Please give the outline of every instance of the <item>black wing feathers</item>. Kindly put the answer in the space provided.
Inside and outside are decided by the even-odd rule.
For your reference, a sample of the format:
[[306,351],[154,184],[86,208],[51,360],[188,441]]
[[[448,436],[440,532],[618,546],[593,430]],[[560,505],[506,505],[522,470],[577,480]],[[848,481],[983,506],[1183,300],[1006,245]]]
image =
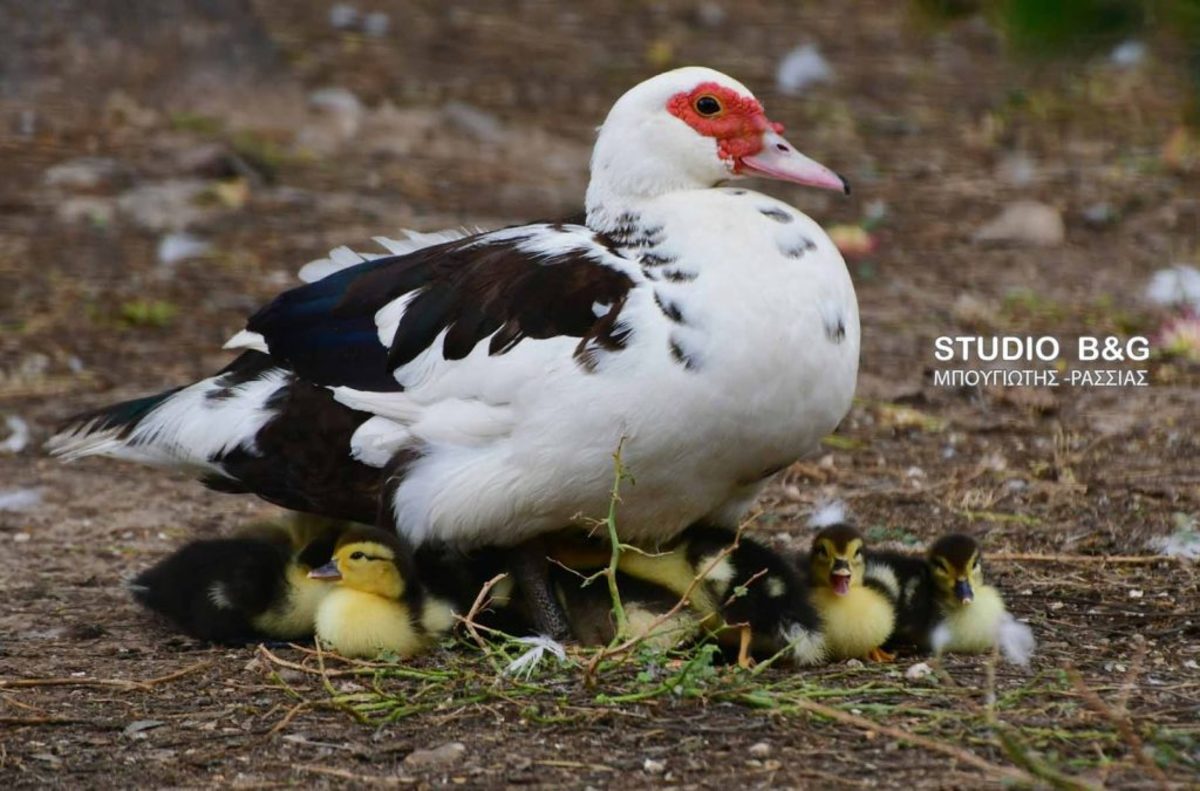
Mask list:
[[[401,390],[392,373],[430,348],[444,331],[441,353],[448,360],[464,359],[481,341],[491,336],[488,353],[494,355],[510,352],[523,338],[596,337],[602,348],[615,348],[609,336],[620,330],[615,317],[634,282],[627,274],[596,261],[590,230],[585,243],[572,247],[569,239],[561,251],[548,255],[532,253],[520,246],[529,236],[475,237],[436,245],[404,255],[364,262],[280,295],[251,319],[247,329],[264,335],[272,356],[289,363],[302,378],[325,385],[341,385],[379,391]],[[389,347],[380,343],[374,317],[381,307],[412,293]],[[549,226],[531,230],[530,234],[580,234],[578,226]],[[594,305],[616,307],[597,317]]]

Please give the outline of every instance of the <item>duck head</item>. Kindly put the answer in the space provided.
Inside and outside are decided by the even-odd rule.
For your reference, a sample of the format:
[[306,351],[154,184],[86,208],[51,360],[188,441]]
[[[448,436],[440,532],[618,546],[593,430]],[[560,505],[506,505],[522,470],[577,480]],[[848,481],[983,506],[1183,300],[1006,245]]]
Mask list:
[[863,553],[864,539],[856,529],[844,524],[828,526],[814,537],[809,560],[810,566],[811,584],[815,587],[829,588],[834,594],[845,595],[854,587],[862,585],[865,571],[865,559]]
[[984,583],[983,577],[980,546],[973,537],[963,534],[949,534],[938,539],[929,550],[927,561],[937,592],[937,599],[945,606],[953,608],[968,606],[973,602],[976,590]]
[[709,188],[723,181],[756,176],[849,193],[848,183],[830,169],[804,155],[783,137],[783,125],[770,120],[761,104],[743,84],[718,71],[701,67],[685,67],[658,75],[635,86],[617,100],[600,129],[592,160],[588,199],[589,218],[608,204],[625,204],[678,190]]

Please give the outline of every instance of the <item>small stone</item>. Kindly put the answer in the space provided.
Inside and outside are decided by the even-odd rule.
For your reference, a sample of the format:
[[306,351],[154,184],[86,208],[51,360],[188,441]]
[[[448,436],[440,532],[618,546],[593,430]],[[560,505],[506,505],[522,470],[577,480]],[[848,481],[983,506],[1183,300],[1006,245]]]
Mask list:
[[506,136],[505,130],[501,121],[493,115],[476,107],[461,101],[450,101],[442,108],[442,112],[449,124],[480,142],[495,143],[502,141]]
[[124,180],[127,174],[121,163],[114,159],[97,157],[81,157],[63,162],[48,168],[44,174],[43,181],[48,186],[77,191],[91,191],[104,188],[109,188]]
[[919,680],[931,675],[933,671],[930,665],[924,662],[919,662],[907,668],[904,675],[907,680],[914,681]]
[[70,224],[85,223],[100,227],[110,224],[115,214],[115,205],[111,199],[91,196],[73,196],[57,203],[55,210],[56,215],[60,221]]
[[645,758],[643,765],[643,770],[649,774],[663,774],[666,770],[666,762],[649,758]]
[[42,503],[42,490],[37,488],[17,488],[0,490],[0,511],[23,512],[32,510]]
[[701,25],[710,28],[718,28],[724,23],[727,17],[727,12],[719,3],[709,0],[706,2],[701,2],[696,10],[696,16]]
[[328,18],[330,25],[336,29],[343,30],[350,29],[356,26],[359,18],[359,11],[353,6],[346,3],[337,3],[330,7]]
[[421,768],[444,767],[459,763],[466,756],[467,748],[462,742],[452,741],[430,749],[418,749],[409,754],[403,761],[406,766],[412,768]]
[[1128,592],[1129,599],[1140,599],[1144,597],[1144,591],[1139,589],[1133,589]]
[[339,87],[330,87],[317,90],[309,94],[308,100],[310,107],[334,115],[353,117],[356,121],[362,116],[364,109],[360,99],[354,93],[347,89]]
[[863,668],[865,665],[860,659],[853,658],[845,662],[845,667],[856,669]]
[[1084,209],[1081,216],[1085,224],[1089,227],[1097,229],[1105,228],[1114,224],[1117,218],[1117,213],[1112,204],[1105,202],[1098,202],[1091,205]]
[[1037,166],[1033,158],[1024,152],[1016,152],[1002,159],[996,169],[996,175],[1001,180],[1015,186],[1024,187],[1033,183],[1037,177]]
[[1131,38],[1119,44],[1111,52],[1109,58],[1111,63],[1120,68],[1134,68],[1144,60],[1147,49],[1145,43]]
[[165,721],[152,720],[151,719],[134,721],[123,729],[124,736],[130,737],[145,738],[143,731],[150,730],[164,725]]
[[168,266],[186,260],[203,257],[211,251],[212,247],[211,243],[192,234],[184,232],[175,232],[165,235],[160,239],[157,249],[157,256],[159,263]]
[[794,96],[802,94],[809,87],[818,83],[831,81],[834,75],[832,68],[814,44],[806,44],[793,49],[784,56],[776,71],[776,81],[779,91],[785,95]]
[[1025,200],[1011,203],[1004,207],[1000,214],[980,228],[973,237],[976,242],[1010,244],[1046,247],[1061,245],[1065,239],[1065,229],[1061,214],[1057,208],[1038,202]]
[[749,754],[756,759],[763,759],[767,758],[772,754],[773,750],[772,746],[766,742],[757,742],[749,747]]
[[369,36],[380,38],[386,35],[390,27],[390,18],[388,14],[381,12],[375,12],[367,15],[363,21],[363,30]]
[[212,213],[211,209],[201,205],[202,199],[208,191],[208,183],[197,179],[178,179],[143,185],[122,193],[117,200],[118,209],[139,226],[152,231],[167,231],[180,230],[209,217]]

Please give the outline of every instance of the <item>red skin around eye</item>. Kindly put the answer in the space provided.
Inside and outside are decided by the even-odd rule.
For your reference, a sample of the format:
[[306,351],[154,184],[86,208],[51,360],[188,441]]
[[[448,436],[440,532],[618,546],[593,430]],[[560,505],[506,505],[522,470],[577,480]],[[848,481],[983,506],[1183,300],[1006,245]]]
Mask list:
[[[769,129],[782,134],[783,125],[769,121],[760,103],[752,97],[747,97],[714,82],[697,85],[692,91],[675,94],[668,100],[667,110],[703,135],[717,139],[719,157],[733,163],[735,172],[742,169],[741,159],[759,152],[762,148],[762,133]],[[704,95],[715,96],[721,103],[724,110],[715,116],[707,117],[701,115],[694,109],[695,100]]]

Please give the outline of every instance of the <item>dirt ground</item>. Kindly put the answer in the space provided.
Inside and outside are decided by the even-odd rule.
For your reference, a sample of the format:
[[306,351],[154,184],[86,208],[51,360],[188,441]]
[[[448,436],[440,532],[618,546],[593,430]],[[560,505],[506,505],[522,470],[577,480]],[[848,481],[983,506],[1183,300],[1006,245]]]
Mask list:
[[[333,27],[328,4],[214,3],[211,16],[178,1],[122,16],[102,2],[0,5],[0,22],[12,33],[0,61],[0,416],[23,419],[32,436],[20,453],[0,453],[0,494],[32,490],[36,503],[0,515],[0,778],[11,787],[443,785],[972,788],[1031,781],[1068,787],[1196,787],[1200,768],[1200,578],[1194,561],[1156,556],[1157,540],[1187,532],[1200,514],[1200,364],[1172,357],[1116,366],[1147,369],[1150,387],[948,387],[935,385],[934,337],[961,334],[1056,335],[1071,349],[1077,334],[1156,336],[1164,317],[1141,298],[1155,269],[1200,259],[1200,156],[1178,124],[1185,91],[1176,41],[1154,37],[1141,64],[1120,68],[1103,56],[1064,63],[1011,61],[998,33],[980,18],[943,26],[914,18],[906,3],[622,2],[372,3],[388,19]],[[822,457],[793,466],[765,493],[755,532],[787,549],[803,546],[817,504],[841,497],[873,542],[917,545],[949,530],[968,530],[984,539],[991,576],[1040,641],[1031,668],[951,657],[939,684],[904,677],[915,656],[889,666],[771,669],[749,681],[726,667],[655,692],[655,679],[614,672],[589,689],[576,671],[548,675],[533,688],[499,681],[471,647],[449,646],[411,664],[422,676],[319,675],[313,657],[298,648],[210,647],[176,635],[134,607],[120,583],[188,538],[212,535],[277,511],[255,500],[211,493],[186,478],[98,459],[64,466],[39,451],[57,421],[84,409],[193,380],[225,364],[220,345],[254,308],[294,281],[298,267],[340,243],[365,246],[372,235],[563,216],[579,210],[592,131],[622,90],[663,67],[711,64],[751,86],[801,149],[850,178],[852,199],[761,184],[828,225],[869,223],[877,249],[851,262],[864,326],[859,400]],[[1039,200],[1064,219],[1065,240],[1045,247],[980,243],[974,232],[1016,200]],[[784,53],[814,41],[835,73],[799,98],[780,95],[773,75]],[[409,716],[361,723],[331,701],[378,689],[381,699],[423,701]],[[180,261],[162,253],[199,240],[206,249]]]

